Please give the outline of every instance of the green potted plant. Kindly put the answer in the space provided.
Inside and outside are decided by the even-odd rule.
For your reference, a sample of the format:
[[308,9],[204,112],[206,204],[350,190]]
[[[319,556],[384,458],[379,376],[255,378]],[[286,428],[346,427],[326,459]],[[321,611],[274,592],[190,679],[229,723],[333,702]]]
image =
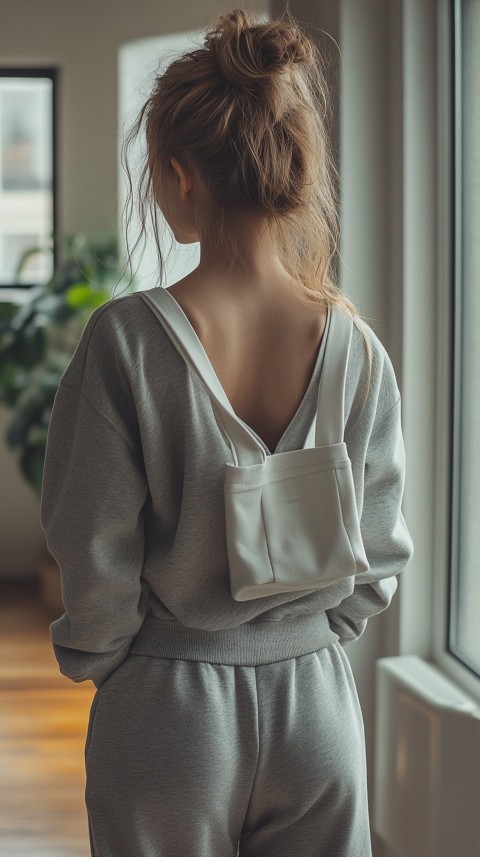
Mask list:
[[[26,299],[19,303],[3,299],[0,291],[0,401],[12,411],[12,418],[7,427],[5,438],[7,446],[18,453],[18,466],[23,476],[40,498],[49,419],[60,378],[72,356],[86,322],[93,310],[111,298],[113,286],[118,280],[118,254],[116,236],[109,235],[94,239],[82,233],[63,237],[63,259],[47,283],[27,289]],[[60,598],[58,567],[46,549],[47,558],[40,569],[44,598],[52,608],[58,609]],[[40,248],[31,248],[23,253],[16,270],[17,282],[26,262]]]

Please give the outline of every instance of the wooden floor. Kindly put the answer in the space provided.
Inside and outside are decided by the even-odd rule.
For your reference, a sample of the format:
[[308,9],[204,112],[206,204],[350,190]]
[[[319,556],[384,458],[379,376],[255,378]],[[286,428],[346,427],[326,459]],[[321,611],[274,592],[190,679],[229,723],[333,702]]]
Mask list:
[[89,710],[96,687],[90,682],[74,683],[61,675],[51,647],[48,626],[60,614],[52,615],[43,605],[39,587],[35,580],[12,583],[0,580],[0,857],[90,857],[84,793],[85,786],[84,747]]

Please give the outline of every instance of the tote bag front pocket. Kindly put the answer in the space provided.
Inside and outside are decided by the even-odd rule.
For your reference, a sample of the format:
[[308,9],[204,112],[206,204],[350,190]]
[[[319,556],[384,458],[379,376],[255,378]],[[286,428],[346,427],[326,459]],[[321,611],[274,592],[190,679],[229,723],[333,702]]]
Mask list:
[[244,466],[226,465],[225,490],[225,509],[231,593],[234,600],[243,601],[283,592],[321,589],[341,579],[366,571],[369,567],[360,532],[351,467],[345,443],[278,454],[257,465]]

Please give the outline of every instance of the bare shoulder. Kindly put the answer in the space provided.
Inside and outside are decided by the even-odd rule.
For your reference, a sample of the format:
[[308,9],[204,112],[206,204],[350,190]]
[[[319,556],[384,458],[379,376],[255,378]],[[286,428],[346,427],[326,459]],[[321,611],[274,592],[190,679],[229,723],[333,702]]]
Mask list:
[[328,314],[325,302],[307,303],[300,301],[293,290],[289,281],[284,278],[277,281],[271,280],[266,287],[249,284],[246,288],[244,281],[232,279],[227,281],[204,276],[196,270],[167,288],[187,314],[193,318],[199,326],[207,327],[209,323],[244,321],[250,323],[260,322],[263,326],[266,320],[278,325],[309,327],[313,324],[324,326]]

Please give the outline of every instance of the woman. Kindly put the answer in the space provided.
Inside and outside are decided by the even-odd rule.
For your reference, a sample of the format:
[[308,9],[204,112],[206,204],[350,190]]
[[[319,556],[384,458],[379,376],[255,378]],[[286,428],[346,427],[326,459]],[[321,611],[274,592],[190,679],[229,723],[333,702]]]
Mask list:
[[354,320],[345,385],[344,436],[352,466],[356,503],[369,570],[314,591],[286,592],[241,602],[232,598],[225,532],[224,473],[232,452],[215,418],[211,398],[138,292],[118,298],[93,311],[60,384],[49,426],[40,518],[50,550],[60,564],[65,613],[49,627],[61,672],[77,683],[91,678],[96,686],[85,745],[86,797],[92,853],[98,857],[236,857],[322,857],[370,857],[364,724],[352,672],[343,645],[363,634],[368,618],[387,608],[414,549],[401,510],[405,470],[399,392],[391,362],[378,338],[335,284],[331,266],[335,243],[337,215],[326,127],[326,87],[315,45],[290,17],[258,24],[252,15],[235,9],[206,33],[204,46],[174,61],[157,82],[131,133],[134,140],[146,116],[147,159],[140,184],[155,210],[158,204],[179,243],[200,242],[200,265],[168,290],[200,341],[234,411],[272,454],[301,448],[314,418],[330,313],[347,312]]

